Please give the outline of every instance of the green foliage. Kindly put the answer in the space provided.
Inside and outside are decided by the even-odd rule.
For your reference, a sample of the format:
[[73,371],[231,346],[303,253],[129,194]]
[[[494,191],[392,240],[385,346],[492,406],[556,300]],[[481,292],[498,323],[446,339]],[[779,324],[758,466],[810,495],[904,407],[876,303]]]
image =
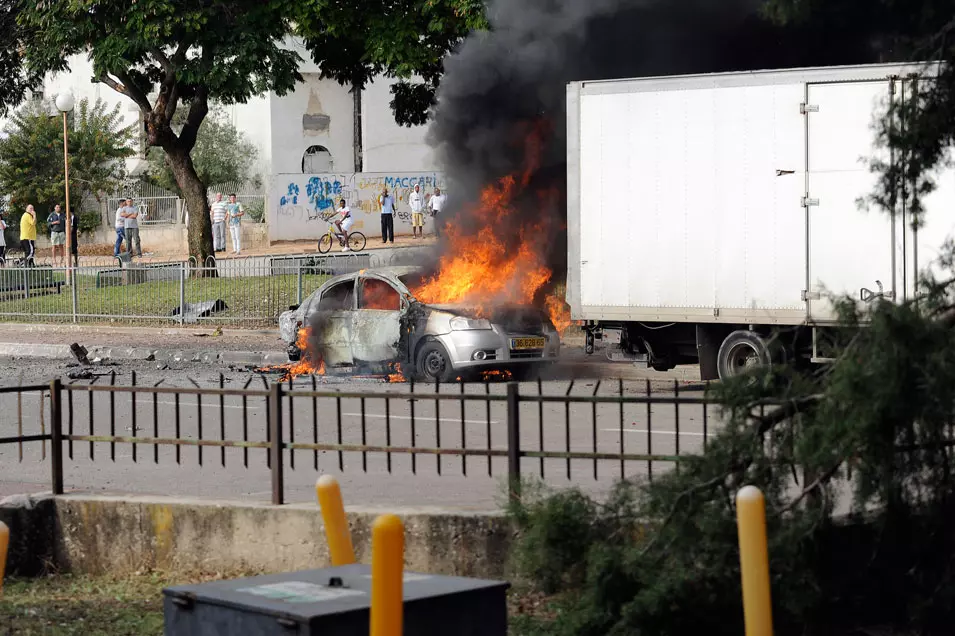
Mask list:
[[391,105],[397,121],[408,126],[426,123],[443,70],[443,59],[470,31],[488,29],[485,0],[363,0],[359,3],[338,2],[331,0],[307,0],[299,4],[300,13],[296,20],[298,31],[325,77],[333,78],[343,84],[362,87],[379,74],[401,79],[391,88],[394,98]]
[[264,200],[258,200],[245,205],[245,217],[252,222],[260,223],[265,221],[265,204]]
[[[557,620],[543,620],[535,633],[559,635],[617,634],[670,635],[697,633],[736,635],[743,633],[734,495],[745,484],[757,485],[765,493],[776,634],[830,633],[837,628],[893,624],[925,634],[949,634],[955,611],[955,458],[951,453],[955,400],[955,286],[949,280],[927,282],[920,302],[898,306],[886,303],[863,316],[848,299],[840,305],[848,341],[842,356],[829,366],[810,374],[785,365],[720,385],[711,397],[724,405],[725,427],[702,455],[685,459],[680,469],[648,484],[621,484],[607,502],[599,503],[574,492],[534,498],[512,513],[521,530],[515,561],[520,573],[544,592],[557,592]],[[850,520],[837,523],[833,511],[844,492],[852,499]],[[955,260],[951,248],[946,262]]]
[[[5,129],[6,138],[0,141],[0,191],[10,195],[11,202],[7,222],[12,231],[19,227],[19,219],[28,203],[34,205],[42,228],[49,213],[55,204],[65,202],[65,185],[63,155],[63,132],[61,115],[52,116],[37,102],[31,102],[14,114]],[[134,129],[123,127],[119,105],[109,110],[100,99],[91,106],[86,99],[80,101],[68,119],[70,125],[69,142],[71,202],[75,204],[88,195],[98,196],[101,192],[110,191],[124,178],[124,159],[134,154],[130,147]]]
[[[258,152],[256,147],[250,142],[245,134],[237,130],[221,107],[214,107],[210,112],[200,128],[195,146],[191,154],[193,163],[200,179],[207,185],[230,182],[243,182],[252,177],[252,168]],[[147,157],[149,164],[148,179],[160,187],[182,194],[167,159],[166,152],[160,148],[154,147],[149,150]],[[180,130],[185,121],[185,115],[180,112],[175,116],[174,129]]]

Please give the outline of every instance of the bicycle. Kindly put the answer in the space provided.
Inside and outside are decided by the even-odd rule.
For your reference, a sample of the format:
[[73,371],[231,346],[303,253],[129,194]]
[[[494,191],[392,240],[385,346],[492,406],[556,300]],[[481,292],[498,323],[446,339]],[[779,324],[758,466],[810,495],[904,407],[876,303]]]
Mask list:
[[[345,243],[340,236],[336,232],[336,226],[330,224],[328,233],[322,236],[318,244],[318,252],[322,254],[328,253],[331,249],[336,239],[341,247],[345,247]],[[365,248],[367,240],[364,234],[358,231],[348,232],[348,247],[350,251],[359,252]]]

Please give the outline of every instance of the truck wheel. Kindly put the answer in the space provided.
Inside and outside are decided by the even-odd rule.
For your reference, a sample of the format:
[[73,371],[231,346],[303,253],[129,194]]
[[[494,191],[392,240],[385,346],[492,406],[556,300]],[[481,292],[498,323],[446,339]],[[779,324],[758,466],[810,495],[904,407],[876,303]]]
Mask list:
[[720,347],[717,357],[718,372],[720,380],[726,380],[746,373],[761,366],[769,366],[772,362],[772,357],[769,345],[762,337],[752,331],[736,331],[727,336]]
[[447,353],[443,346],[437,342],[429,342],[422,346],[418,353],[415,366],[419,380],[427,382],[439,382],[444,383],[451,382],[456,375]]

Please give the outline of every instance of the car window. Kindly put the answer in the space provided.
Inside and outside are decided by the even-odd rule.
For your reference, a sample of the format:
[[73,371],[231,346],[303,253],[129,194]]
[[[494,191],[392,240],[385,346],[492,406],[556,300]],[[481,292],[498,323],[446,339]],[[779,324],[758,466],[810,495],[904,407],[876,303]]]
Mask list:
[[401,309],[400,295],[392,286],[384,281],[372,278],[363,280],[361,295],[359,299],[359,309],[364,309],[397,311]]
[[335,285],[324,291],[317,308],[318,311],[330,311],[349,310],[353,308],[353,303],[354,281],[349,280]]

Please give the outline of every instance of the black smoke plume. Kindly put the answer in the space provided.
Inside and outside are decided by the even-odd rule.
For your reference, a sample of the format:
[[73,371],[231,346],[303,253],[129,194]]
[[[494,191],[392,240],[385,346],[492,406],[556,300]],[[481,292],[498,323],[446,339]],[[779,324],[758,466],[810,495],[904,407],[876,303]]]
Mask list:
[[[517,228],[531,226],[545,216],[558,218],[545,238],[547,265],[555,270],[554,282],[561,282],[566,271],[565,192],[565,89],[568,81],[875,62],[871,43],[840,28],[837,24],[780,28],[760,17],[758,0],[492,0],[489,10],[492,30],[471,35],[447,61],[429,137],[450,184],[450,222],[466,229],[478,221],[470,217],[468,203],[478,200],[482,188],[506,175],[521,172],[526,159],[525,138],[534,125],[546,126],[540,166],[516,208],[516,216],[499,228],[500,234],[518,242]],[[540,189],[556,189],[558,195],[547,202],[538,196]],[[636,174],[632,185],[634,196],[639,196],[640,180]]]

